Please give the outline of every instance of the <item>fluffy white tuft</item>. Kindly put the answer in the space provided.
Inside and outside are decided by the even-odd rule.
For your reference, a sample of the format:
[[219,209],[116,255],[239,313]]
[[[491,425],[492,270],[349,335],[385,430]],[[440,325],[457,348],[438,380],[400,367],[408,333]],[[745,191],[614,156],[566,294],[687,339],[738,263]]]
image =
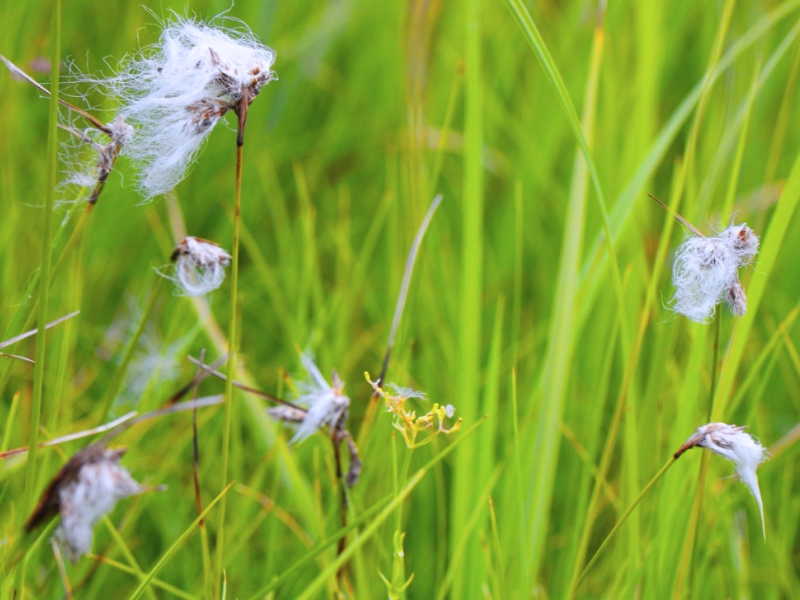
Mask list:
[[215,243],[195,237],[187,236],[175,247],[171,258],[175,263],[175,277],[167,277],[177,284],[179,294],[187,296],[202,296],[220,287],[225,277],[225,267],[230,264],[231,256]]
[[301,442],[323,426],[327,425],[333,430],[341,420],[346,418],[350,403],[350,399],[342,393],[344,384],[340,381],[338,375],[334,372],[333,376],[334,386],[329,385],[314,362],[312,357],[304,353],[301,357],[301,361],[311,380],[296,383],[300,393],[294,402],[300,406],[307,408],[302,416],[296,411],[287,411],[285,407],[276,407],[268,411],[270,415],[277,419],[297,423],[297,430],[289,443],[296,443]]
[[135,136],[135,129],[119,115],[106,125],[104,132],[96,127],[78,128],[77,123],[80,117],[71,113],[65,118],[60,116],[60,126],[71,134],[61,144],[59,157],[64,167],[62,171],[64,176],[57,186],[65,192],[58,204],[65,204],[80,200],[96,201],[106,179],[114,167],[117,158],[124,148]]
[[689,237],[676,251],[673,267],[673,283],[676,289],[670,308],[696,322],[707,323],[711,321],[716,306],[725,300],[735,315],[740,316],[746,313],[746,296],[738,278],[738,269],[751,263],[758,249],[759,239],[746,224],[732,225],[715,237]]
[[402,397],[404,399],[409,399],[414,398],[422,400],[427,400],[425,393],[415,390],[409,387],[402,387],[397,385],[393,383],[389,383],[388,387],[393,391],[394,395]]
[[165,22],[159,43],[144,49],[137,55],[122,64],[119,73],[110,79],[95,81],[98,86],[117,96],[122,103],[121,114],[138,129],[137,136],[125,147],[125,152],[141,169],[138,187],[146,199],[169,191],[181,181],[209,133],[227,111],[233,109],[246,91],[250,101],[257,95],[261,87],[274,79],[275,52],[258,41],[251,32],[226,29],[179,17],[175,21]]
[[64,485],[59,490],[59,512],[61,521],[55,536],[72,562],[76,562],[80,557],[90,551],[94,526],[104,515],[112,510],[118,500],[140,493],[145,489],[134,480],[126,469],[118,464],[122,455],[122,451],[105,449],[100,456],[81,465],[76,477]]
[[722,423],[711,423],[699,427],[693,436],[689,438],[684,447],[701,446],[727,459],[734,464],[736,472],[742,482],[748,487],[755,499],[759,508],[764,536],[766,536],[765,531],[763,507],[756,471],[757,467],[766,460],[768,454],[765,448],[752,436],[745,432],[746,426],[738,426]]

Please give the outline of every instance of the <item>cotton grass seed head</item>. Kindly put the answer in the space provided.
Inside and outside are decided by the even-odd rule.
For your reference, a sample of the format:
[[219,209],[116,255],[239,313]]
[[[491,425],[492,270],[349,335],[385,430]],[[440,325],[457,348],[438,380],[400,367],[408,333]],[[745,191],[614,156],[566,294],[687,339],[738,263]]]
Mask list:
[[732,225],[715,237],[691,236],[676,251],[673,267],[673,283],[676,289],[671,308],[696,322],[707,323],[711,321],[716,306],[725,301],[737,317],[746,313],[746,296],[739,280],[738,269],[751,263],[758,251],[759,239],[746,224]]
[[762,522],[762,529],[765,537],[763,506],[756,473],[757,467],[769,457],[766,450],[757,439],[745,432],[747,426],[738,426],[721,423],[709,423],[698,428],[696,432],[687,440],[675,454],[676,459],[685,451],[694,447],[703,447],[727,459],[734,464],[736,472],[740,479],[749,489],[757,502]]
[[124,152],[140,167],[139,190],[147,198],[167,192],[181,181],[209,133],[229,110],[236,110],[244,97],[248,105],[275,75],[271,69],[275,60],[275,52],[258,41],[249,30],[236,31],[177,16],[173,21],[164,22],[159,43],[143,49],[134,57],[122,63],[119,73],[108,79],[93,82],[121,100],[121,115],[138,129],[137,136]]
[[231,256],[214,242],[195,237],[187,236],[175,248],[170,259],[175,263],[175,276],[169,278],[177,284],[180,295],[191,296],[202,296],[220,287],[225,277],[225,268],[230,264]]
[[299,410],[284,406],[268,409],[268,413],[274,418],[296,425],[296,431],[289,443],[299,443],[324,426],[328,425],[333,435],[336,430],[343,430],[351,400],[343,394],[344,384],[334,370],[332,378],[333,385],[328,384],[309,354],[303,353],[300,358],[310,380],[297,381],[296,384],[299,394],[293,402],[306,410]]
[[125,468],[118,464],[126,449],[109,449],[99,445],[91,445],[77,453],[65,464],[45,491],[37,507],[25,525],[25,530],[31,530],[56,515],[60,515],[61,522],[54,536],[72,562],[76,562],[80,557],[90,551],[94,526],[104,515],[112,510],[118,500],[140,493],[149,489],[136,482]]

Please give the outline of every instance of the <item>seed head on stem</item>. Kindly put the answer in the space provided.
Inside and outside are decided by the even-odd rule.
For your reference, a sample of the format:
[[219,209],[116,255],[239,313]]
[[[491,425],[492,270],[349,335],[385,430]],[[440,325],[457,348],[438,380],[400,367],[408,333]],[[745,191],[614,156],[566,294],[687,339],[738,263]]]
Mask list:
[[762,523],[762,530],[766,538],[763,507],[756,471],[757,467],[768,458],[768,454],[765,448],[751,435],[745,432],[747,426],[738,426],[721,423],[709,423],[698,428],[696,432],[677,450],[673,457],[677,458],[690,448],[699,447],[705,448],[725,458],[734,464],[736,473],[741,481],[749,488],[758,506]]
[[118,73],[107,79],[97,79],[92,82],[117,97],[122,105],[120,113],[138,129],[137,135],[125,152],[141,169],[138,185],[146,199],[169,191],[182,180],[209,133],[229,110],[235,110],[239,119],[239,137],[241,141],[248,107],[265,85],[276,77],[271,69],[275,60],[275,52],[259,42],[249,30],[238,31],[176,16],[174,20],[164,22],[160,41],[123,62]]

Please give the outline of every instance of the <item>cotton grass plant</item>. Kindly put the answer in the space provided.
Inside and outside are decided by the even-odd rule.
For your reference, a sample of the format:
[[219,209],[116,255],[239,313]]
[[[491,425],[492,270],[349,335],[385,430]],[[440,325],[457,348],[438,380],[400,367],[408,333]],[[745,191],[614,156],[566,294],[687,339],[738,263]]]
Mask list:
[[[347,4],[235,4],[227,13],[243,22],[206,18],[224,8],[199,1],[190,8],[167,0],[157,19],[138,7],[73,1],[52,31],[46,21],[59,12],[24,3],[0,3],[0,52],[60,99],[77,89],[59,64],[68,56],[94,81],[126,73],[125,64],[161,57],[162,27],[222,25],[234,41],[251,35],[276,50],[281,81],[262,86],[247,115],[240,175],[239,260],[234,247],[236,179],[233,142],[240,119],[223,84],[212,83],[182,116],[197,147],[176,187],[142,205],[140,160],[125,152],[145,126],[130,120],[135,136],[121,147],[90,218],[83,209],[101,177],[99,150],[112,139],[59,103],[49,112],[45,94],[1,71],[0,353],[0,378],[0,453],[14,451],[0,462],[0,596],[23,598],[435,598],[797,597],[794,462],[797,437],[798,218],[800,195],[796,106],[800,3],[601,4],[505,2]],[[90,552],[74,564],[49,546],[61,517],[25,533],[24,525],[59,470],[128,411],[158,409],[174,390],[168,380],[190,381],[198,368],[187,356],[207,364],[235,347],[234,367],[216,366],[232,387],[225,403],[131,427],[104,447],[129,449],[119,463],[140,486],[167,485],[166,491],[128,495],[93,526]],[[670,310],[672,257],[682,242],[701,238],[651,207],[645,193],[655,191],[700,228],[705,242],[744,222],[761,239],[756,254],[716,288],[711,328]],[[184,298],[153,273],[188,235],[213,240],[231,257],[217,290]],[[296,346],[314,353],[324,398],[350,399],[338,460],[329,419],[301,442],[290,443],[311,406],[296,405],[295,381],[309,382]],[[772,452],[767,462],[731,463],[710,450],[673,454],[702,428],[718,423],[745,425]],[[108,126],[127,103],[88,81],[69,101]],[[420,248],[412,282],[404,284],[408,253],[432,195],[445,196]],[[55,191],[68,166],[56,156],[65,139],[76,151],[86,189]],[[362,376],[366,370],[418,429],[412,450],[396,426],[405,422]],[[748,466],[762,498],[764,515],[735,471]],[[186,395],[218,394],[224,384],[208,378]],[[351,442],[362,466],[355,486],[348,483]],[[166,371],[138,360],[143,351],[164,357]],[[39,206],[51,200],[81,200],[53,211]],[[426,436],[463,418],[458,432]],[[265,392],[289,405],[234,387],[235,383]],[[44,52],[56,75],[38,70]],[[48,329],[41,327],[77,310],[79,314]],[[48,122],[58,143],[46,151]]]

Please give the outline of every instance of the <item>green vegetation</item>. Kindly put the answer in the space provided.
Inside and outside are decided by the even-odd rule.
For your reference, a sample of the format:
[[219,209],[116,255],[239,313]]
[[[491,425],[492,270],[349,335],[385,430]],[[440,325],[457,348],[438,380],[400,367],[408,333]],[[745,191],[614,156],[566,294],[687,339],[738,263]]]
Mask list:
[[[129,449],[121,463],[139,483],[168,488],[124,499],[94,528],[93,554],[63,568],[76,598],[549,598],[800,598],[796,424],[800,417],[799,268],[800,134],[797,87],[800,64],[800,2],[611,2],[603,12],[594,3],[510,0],[278,2],[241,0],[228,11],[277,53],[275,80],[250,105],[242,157],[240,251],[235,252],[236,117],[215,128],[188,177],[170,194],[143,205],[134,188],[135,169],[122,154],[92,212],[77,202],[52,209],[55,171],[55,102],[0,68],[0,342],[79,309],[80,315],[0,350],[35,362],[0,355],[0,452],[95,427],[128,413],[158,409],[197,374],[189,356],[224,365],[230,331],[236,332],[235,379],[279,398],[293,398],[287,375],[303,377],[297,349],[310,350],[327,381],[335,368],[351,401],[348,428],[358,446],[364,468],[342,519],[342,491],[328,430],[290,446],[291,430],[267,416],[268,401],[208,376],[195,393],[227,399],[197,412],[201,508],[194,497],[192,412],[166,415],[131,427],[112,441]],[[44,63],[72,59],[83,72],[109,72],[122,56],[159,39],[158,19],[187,10],[178,0],[149,4],[57,1],[0,3],[0,52],[44,84],[54,79]],[[58,520],[27,535],[22,528],[49,481],[71,456],[99,435],[0,459],[0,598],[64,598],[64,582],[49,542]],[[708,235],[734,218],[762,236],[755,264],[739,272],[748,298],[747,315],[736,318],[719,306],[713,325],[696,324],[669,311],[671,256],[687,232],[646,194],[657,196]],[[407,399],[394,414],[441,415],[453,404],[461,429],[409,448],[364,374],[380,375],[409,249],[435,195],[444,196],[421,244],[385,381],[424,391],[429,400]],[[767,540],[763,540],[757,504],[725,460],[699,449],[671,458],[698,426],[714,421],[747,426],[773,454],[758,470]],[[181,297],[157,274],[185,234],[214,240],[233,255],[238,271],[204,299]],[[118,106],[95,89],[71,87],[63,70],[61,96],[108,120]],[[228,1],[202,0],[190,7],[204,21],[229,9]]]

